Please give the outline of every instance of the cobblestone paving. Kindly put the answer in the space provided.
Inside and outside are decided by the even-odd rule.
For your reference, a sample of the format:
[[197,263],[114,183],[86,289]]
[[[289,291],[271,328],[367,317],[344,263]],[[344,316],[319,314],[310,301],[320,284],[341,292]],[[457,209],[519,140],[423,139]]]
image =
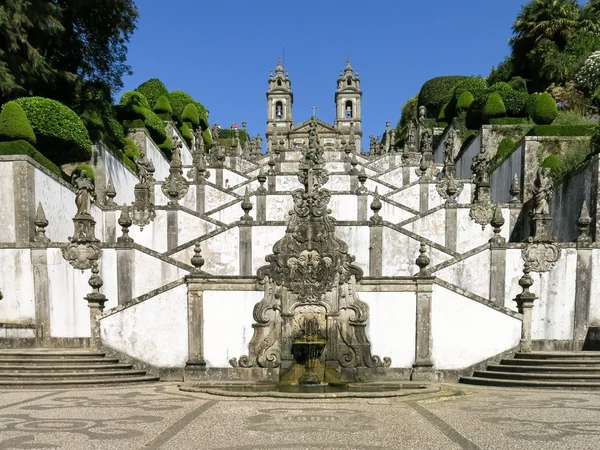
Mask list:
[[600,392],[546,391],[466,387],[459,385],[445,385],[440,395],[393,399],[301,400],[267,399],[237,399],[179,392],[176,385],[157,384],[137,387],[69,390],[0,391],[0,449],[216,449],[239,450],[270,449],[433,449],[525,449],[579,450],[600,448]]

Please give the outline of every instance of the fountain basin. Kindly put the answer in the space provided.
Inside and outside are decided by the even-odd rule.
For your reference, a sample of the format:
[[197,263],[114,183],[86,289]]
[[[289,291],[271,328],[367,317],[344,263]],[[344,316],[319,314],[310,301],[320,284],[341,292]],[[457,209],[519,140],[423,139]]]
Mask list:
[[215,395],[234,397],[261,397],[307,399],[346,398],[383,398],[408,396],[418,394],[427,394],[439,392],[440,387],[434,383],[408,382],[376,382],[354,383],[336,383],[313,385],[284,385],[273,383],[234,383],[184,383],[179,386],[181,391],[192,392],[197,392]]

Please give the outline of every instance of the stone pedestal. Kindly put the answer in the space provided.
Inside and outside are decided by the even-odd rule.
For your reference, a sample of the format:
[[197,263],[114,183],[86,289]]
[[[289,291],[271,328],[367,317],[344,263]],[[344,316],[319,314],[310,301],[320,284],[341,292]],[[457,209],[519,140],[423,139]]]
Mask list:
[[188,288],[188,358],[184,372],[184,376],[187,381],[195,372],[197,376],[202,376],[202,372],[206,372],[206,362],[204,358],[204,331],[203,308],[203,285],[204,277],[197,275],[190,275],[186,277],[186,281]]
[[35,315],[36,337],[36,342],[38,346],[44,346],[44,342],[50,337],[50,299],[48,270],[47,253],[47,249],[45,245],[37,244],[39,248],[32,248],[31,254],[33,273],[34,290],[35,300]]
[[167,250],[172,250],[178,246],[178,211],[175,209],[169,209],[167,212]]
[[432,294],[434,277],[423,276],[419,276],[415,278],[417,283],[416,324],[415,359],[411,373],[411,380],[420,381],[432,381],[438,378],[433,367],[433,362],[431,357],[432,349],[432,331],[431,327],[432,301]]
[[554,240],[552,233],[552,219],[551,215],[547,214],[532,214],[531,224],[532,230],[531,234],[533,242],[553,242]]
[[369,260],[369,275],[372,277],[382,276],[382,265],[383,227],[381,224],[375,224],[371,223],[369,228],[370,230],[370,236],[369,251],[370,255]]

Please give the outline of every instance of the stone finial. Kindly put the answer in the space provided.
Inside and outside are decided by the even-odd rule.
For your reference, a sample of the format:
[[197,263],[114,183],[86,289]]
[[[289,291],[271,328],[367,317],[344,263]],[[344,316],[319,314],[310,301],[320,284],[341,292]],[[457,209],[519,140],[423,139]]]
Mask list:
[[427,254],[427,247],[424,242],[421,242],[419,250],[419,255],[416,260],[416,264],[419,268],[419,276],[427,275],[426,270],[427,266],[431,263],[429,256]]
[[499,245],[506,243],[506,239],[500,235],[502,227],[505,223],[505,219],[504,219],[500,205],[497,203],[490,223],[493,228],[494,236],[488,241],[492,244]]
[[355,154],[352,154],[350,161],[351,168],[349,171],[349,175],[357,175],[358,172],[356,168],[358,164],[358,162]]
[[522,276],[518,283],[522,290],[522,292],[516,296],[514,300],[517,304],[518,312],[523,315],[523,322],[521,336],[521,351],[526,352],[530,352],[532,348],[531,343],[532,315],[532,309],[537,298],[536,295],[529,290],[534,283],[533,279],[530,275],[531,269],[529,264],[525,262]]
[[201,248],[200,243],[196,243],[194,249],[194,254],[191,259],[191,263],[194,268],[191,273],[193,275],[198,275],[202,273],[201,267],[205,264],[205,261],[201,254]]
[[118,224],[122,227],[122,236],[117,238],[117,242],[121,244],[125,244],[132,243],[133,239],[129,235],[129,229],[132,225],[132,219],[129,213],[129,207],[125,204],[123,204],[120,216],[118,220]]
[[260,184],[260,186],[257,190],[257,194],[266,194],[267,190],[264,186],[265,182],[267,181],[267,177],[264,171],[264,166],[260,166],[259,172],[257,176],[257,179]]
[[178,201],[182,199],[187,194],[189,187],[188,181],[183,175],[181,159],[181,152],[182,144],[180,140],[174,141],[173,146],[173,155],[170,163],[169,174],[161,187],[163,194],[171,200],[167,204],[172,207],[178,205]]
[[91,268],[92,275],[87,283],[92,287],[92,292],[88,294],[85,298],[88,302],[88,306],[91,308],[98,308],[101,312],[107,299],[104,295],[100,293],[100,289],[103,285],[103,281],[99,274],[98,264],[97,261],[94,261]]
[[273,155],[271,155],[268,161],[269,169],[268,175],[275,175],[275,167],[276,163]]
[[113,210],[117,209],[118,207],[119,206],[115,203],[114,199],[116,196],[116,192],[112,179],[112,177],[109,177],[108,183],[105,192],[106,201],[105,199],[106,208]]
[[250,196],[249,191],[247,185],[246,188],[243,200],[241,204],[241,207],[244,212],[244,216],[243,216],[239,219],[244,222],[249,222],[253,220],[253,219],[249,214],[249,212],[253,209],[253,205],[250,199]]
[[519,178],[517,173],[515,173],[510,187],[509,192],[512,198],[511,197],[510,203],[513,204],[520,204],[520,196],[521,192]]
[[577,241],[578,246],[583,247],[589,247],[592,243],[592,239],[590,235],[590,228],[592,220],[589,214],[587,203],[588,202],[584,201],[582,207],[581,211],[580,216],[577,222],[577,226],[579,230],[579,235]]
[[382,209],[382,205],[378,191],[378,187],[376,186],[373,199],[371,203],[370,208],[374,214],[370,219],[371,223],[376,224],[381,224],[383,221],[382,217],[379,215],[379,211]]
[[35,234],[34,241],[40,243],[47,243],[51,241],[45,234],[45,229],[49,223],[45,215],[41,202],[39,201],[34,222],[35,227]]
[[357,176],[360,186],[357,188],[356,193],[358,195],[364,195],[368,192],[366,187],[365,186],[365,182],[367,181],[368,177],[363,166],[361,169]]

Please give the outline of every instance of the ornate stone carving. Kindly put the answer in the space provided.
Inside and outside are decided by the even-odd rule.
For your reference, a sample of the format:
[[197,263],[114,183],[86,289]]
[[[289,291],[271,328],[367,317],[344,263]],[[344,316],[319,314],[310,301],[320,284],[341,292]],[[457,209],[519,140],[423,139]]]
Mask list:
[[481,228],[484,229],[487,224],[489,224],[494,214],[494,205],[489,202],[477,202],[472,204],[470,211],[470,218],[483,227]]
[[519,178],[517,173],[515,173],[509,190],[511,197],[510,203],[514,205],[517,205],[521,203],[520,198],[521,191],[520,186]]
[[241,204],[241,207],[244,212],[244,214],[240,219],[240,221],[245,222],[249,222],[253,221],[253,219],[249,214],[252,209],[253,209],[253,205],[250,199],[250,196],[249,191],[247,186],[246,188],[243,200]]
[[194,254],[190,261],[194,268],[191,273],[193,275],[200,275],[203,273],[201,269],[205,262],[205,261],[201,254],[201,247],[199,243],[196,243],[194,247]]
[[39,201],[34,222],[35,227],[35,233],[34,242],[45,244],[51,241],[45,234],[45,229],[49,223],[45,215],[41,202]]
[[116,191],[113,184],[112,177],[109,177],[108,183],[105,192],[105,207],[108,209],[114,210],[118,208],[118,206],[114,200],[116,196]]
[[188,172],[188,177],[192,179],[197,184],[203,184],[206,179],[210,177],[210,173],[207,169],[206,158],[206,152],[204,140],[201,129],[199,128],[194,132],[195,140],[195,146],[192,155],[192,168]]
[[402,157],[404,164],[413,166],[419,164],[421,158],[421,154],[417,151],[416,144],[416,129],[415,124],[411,122],[408,126],[407,131],[407,135],[404,149]]
[[479,153],[473,158],[471,168],[473,176],[473,181],[475,186],[472,205],[470,211],[470,216],[474,221],[482,226],[482,230],[490,222],[494,214],[495,207],[491,202],[491,197],[490,193],[491,189],[488,170],[489,164],[486,148],[482,145]]
[[427,253],[427,248],[424,242],[420,242],[419,255],[416,260],[416,264],[419,268],[418,276],[426,276],[427,274],[426,268],[428,267],[431,261]]
[[493,216],[491,220],[491,224],[493,228],[494,236],[488,241],[494,245],[501,245],[505,243],[506,239],[500,235],[502,226],[505,224],[505,220],[502,214],[501,206],[497,203],[496,205]]
[[374,215],[370,219],[371,224],[383,224],[383,218],[379,215],[379,211],[382,209],[382,205],[378,191],[378,187],[376,186],[372,202],[369,208],[373,211]]
[[129,213],[129,207],[125,204],[123,204],[120,216],[118,220],[118,224],[122,227],[122,235],[116,239],[119,244],[130,244],[134,241],[129,235],[129,229],[133,223],[131,217]]
[[532,190],[534,206],[531,216],[532,234],[528,240],[531,242],[554,242],[555,240],[552,234],[552,219],[549,206],[553,195],[554,185],[553,181],[550,176],[550,170],[547,168],[539,168]]
[[231,359],[230,364],[235,367],[252,367],[277,368],[285,361],[292,363],[293,322],[298,308],[308,305],[318,305],[325,309],[327,316],[326,320],[327,360],[337,363],[342,367],[378,367],[391,365],[391,359],[371,355],[369,342],[364,331],[368,318],[368,305],[360,300],[355,290],[355,283],[362,278],[362,270],[352,262],[356,259],[349,254],[347,244],[335,236],[335,219],[329,215],[328,204],[331,196],[330,192],[321,186],[329,179],[324,166],[323,150],[320,145],[315,121],[313,117],[309,137],[309,146],[303,149],[298,177],[304,188],[293,192],[294,207],[290,212],[285,236],[274,245],[272,254],[266,257],[268,264],[258,269],[257,276],[264,286],[264,298],[254,306],[254,334],[249,346],[249,355]]
[[580,216],[577,222],[577,226],[579,231],[579,235],[577,241],[578,247],[589,247],[592,243],[592,239],[590,235],[590,228],[592,220],[589,214],[586,200],[585,202],[584,200],[581,211]]
[[183,175],[180,150],[182,146],[182,144],[176,136],[173,141],[173,151],[169,171],[169,175],[161,187],[162,191],[170,200],[168,204],[174,206],[178,205],[178,200],[182,199],[185,196],[189,189],[188,182]]
[[267,180],[267,175],[266,175],[264,170],[264,166],[260,166],[259,172],[257,176],[257,179],[260,184],[259,188],[256,190],[257,194],[263,194],[263,195],[267,193],[267,189],[263,186]]
[[479,153],[473,158],[472,162],[471,169],[473,176],[473,181],[476,185],[483,183],[489,183],[489,175],[488,171],[489,167],[489,163],[486,148],[482,145]]
[[432,148],[432,131],[426,128],[422,131],[420,140],[421,150],[421,156],[419,168],[416,170],[416,174],[420,177],[422,181],[432,181],[436,174],[436,170],[434,164]]
[[537,272],[546,272],[552,270],[556,263],[560,259],[561,251],[556,244],[548,243],[534,243],[527,246],[522,252],[523,259],[529,266],[532,271]]
[[426,107],[424,106],[420,106],[418,109],[418,120],[421,121],[425,119],[426,119],[427,111]]
[[142,149],[140,152],[140,158],[134,158],[134,161],[137,167],[138,173],[139,183],[147,186],[153,188],[155,181],[153,176],[155,169],[152,160],[148,159],[145,150]]
[[364,195],[368,193],[368,191],[365,185],[365,181],[366,182],[368,178],[366,173],[364,167],[361,167],[361,169],[357,177],[360,184],[358,188],[356,190],[356,194],[359,195]]
[[76,194],[75,201],[77,208],[77,213],[73,219],[74,227],[74,233],[72,237],[69,237],[69,244],[61,249],[63,256],[74,268],[83,270],[91,268],[93,262],[99,259],[100,253],[99,241],[95,236],[95,225],[96,223],[91,214],[91,205],[95,200],[94,186],[92,181],[88,178],[86,172],[81,169],[78,176],[73,173],[73,183],[76,189]]
[[439,195],[446,200],[446,204],[456,204],[456,200],[462,192],[464,188],[464,183],[456,180],[452,174],[452,172],[445,172],[443,177],[440,182],[436,184],[436,189]]

